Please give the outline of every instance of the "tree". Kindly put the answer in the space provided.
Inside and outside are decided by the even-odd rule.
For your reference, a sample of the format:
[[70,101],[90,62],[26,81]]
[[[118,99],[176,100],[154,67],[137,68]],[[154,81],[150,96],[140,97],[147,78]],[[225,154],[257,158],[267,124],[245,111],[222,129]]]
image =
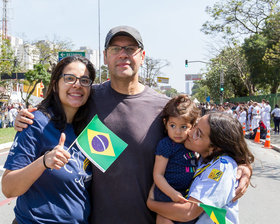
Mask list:
[[275,94],[280,84],[280,56],[279,52],[280,32],[280,24],[279,26],[280,18],[280,13],[270,16],[266,21],[264,30],[260,34],[256,34],[252,35],[248,38],[246,38],[243,47],[246,57],[248,63],[250,67],[251,76],[254,83],[260,86],[270,88],[270,93]]
[[165,95],[171,98],[172,98],[178,95],[179,94],[176,89],[172,88],[169,89],[164,92]]
[[4,88],[0,88],[6,91],[1,92],[0,97],[1,98],[6,97],[10,98],[10,96],[12,92],[13,86],[13,82],[9,79],[3,80],[1,79],[2,75],[3,74],[11,76],[14,71],[16,71],[17,65],[16,60],[17,60],[15,56],[14,57],[14,52],[8,39],[3,39],[1,44],[0,47],[1,54],[0,55],[0,86]]
[[[106,65],[102,65],[101,68],[101,83],[105,82],[106,81],[110,78],[109,75],[108,67]],[[95,83],[99,83],[100,82],[99,73],[97,70],[96,73]]]
[[167,66],[169,66],[169,62],[166,60],[158,59],[154,59],[150,57],[146,56],[145,59],[144,63],[142,66],[142,71],[140,75],[140,80],[144,85],[153,86],[157,86],[157,82],[156,78],[161,74],[161,69]]
[[267,48],[265,52],[264,57],[261,59],[267,64],[270,69],[271,74],[272,72],[272,77],[273,79],[271,85],[271,93],[276,93],[279,87],[280,83],[280,12],[278,13],[273,15],[266,21],[266,25],[265,29],[263,33],[267,38],[268,39],[267,44]]
[[[58,40],[55,38],[54,40],[50,41],[47,40],[35,41],[32,42],[31,45],[35,46],[31,53],[34,55],[38,56],[38,59],[33,61],[35,63],[44,64],[48,64],[48,72],[51,72],[54,67],[56,66],[58,59],[58,52],[63,51],[70,51],[73,46],[72,42],[71,41],[63,40]],[[25,43],[26,52],[28,55],[28,49],[27,51],[28,46],[30,46],[30,43]]]
[[230,38],[242,34],[257,34],[263,31],[265,26],[265,22],[269,17],[272,14],[279,11],[279,0],[222,0],[216,4],[212,7],[207,6],[206,11],[212,19],[208,21],[203,24],[202,31],[206,34],[215,34],[220,33],[224,34],[223,38]]
[[[39,64],[35,64],[33,70],[29,70],[29,71],[25,73],[26,80],[24,80],[28,83],[28,87],[29,85],[25,99],[22,97],[26,105],[27,108],[29,104],[29,100],[37,85],[38,84],[42,82],[43,82],[44,86],[48,86],[49,84],[51,75],[47,71],[47,66],[45,65]],[[23,94],[22,95],[23,97]]]
[[206,101],[206,97],[210,95],[209,92],[210,92],[207,86],[203,84],[204,83],[200,81],[196,81],[194,84],[193,88],[192,89],[192,97],[197,99],[197,100],[201,102],[205,102]]
[[237,45],[234,47],[225,47],[215,58],[211,59],[211,63],[208,68],[208,72],[206,74],[206,79],[201,82],[202,85],[206,85],[209,89],[209,93],[215,102],[220,96],[220,90],[221,76],[223,77],[224,89],[224,97],[237,97],[250,95],[254,95],[254,85],[251,79],[247,62],[241,47]]
[[[8,39],[4,39],[3,41],[2,39],[2,43],[0,46],[1,50],[0,59],[0,70],[1,74],[6,74],[11,75],[15,68],[15,63],[16,57],[14,56],[14,52],[12,48],[9,40]],[[0,79],[1,81],[1,77],[0,75]]]

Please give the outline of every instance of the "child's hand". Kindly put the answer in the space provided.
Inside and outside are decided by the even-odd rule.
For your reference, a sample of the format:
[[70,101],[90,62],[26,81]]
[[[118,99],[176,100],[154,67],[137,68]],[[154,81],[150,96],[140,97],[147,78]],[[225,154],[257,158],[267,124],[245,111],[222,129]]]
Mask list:
[[179,197],[180,199],[179,203],[183,204],[189,201],[184,197],[182,196]]
[[182,197],[183,197],[181,193],[177,191],[174,191],[173,195],[171,197],[172,201],[175,202],[181,202],[182,201]]

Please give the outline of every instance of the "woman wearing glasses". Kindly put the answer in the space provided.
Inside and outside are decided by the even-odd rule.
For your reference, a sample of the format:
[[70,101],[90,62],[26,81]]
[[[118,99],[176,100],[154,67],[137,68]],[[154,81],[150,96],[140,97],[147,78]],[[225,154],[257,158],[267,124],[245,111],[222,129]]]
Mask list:
[[248,168],[254,160],[254,157],[247,147],[240,122],[228,114],[215,112],[204,116],[199,120],[197,125],[192,128],[188,133],[188,137],[184,144],[187,149],[200,154],[198,168],[194,175],[193,181],[188,192],[188,199],[194,203],[188,202],[182,197],[180,203],[167,202],[158,202],[153,199],[153,191],[151,190],[147,203],[148,207],[152,210],[163,216],[172,220],[183,221],[189,221],[198,218],[196,223],[203,224],[214,223],[197,203],[202,203],[213,206],[226,209],[227,211],[226,218],[233,223],[238,224],[238,202],[231,201],[235,195],[235,189],[239,182],[236,180],[237,166],[241,164],[247,164]]
[[38,110],[33,113],[34,117],[33,124],[29,126],[21,132],[17,133],[6,162],[4,166],[6,169],[2,179],[2,191],[6,197],[18,197],[14,211],[16,218],[13,223],[72,223],[88,223],[88,218],[90,210],[90,199],[87,189],[90,183],[92,171],[88,160],[75,146],[69,147],[86,125],[88,112],[88,100],[91,95],[91,86],[95,77],[95,70],[91,62],[87,59],[80,56],[72,56],[63,59],[58,63],[52,73],[51,79],[46,98],[38,105]]

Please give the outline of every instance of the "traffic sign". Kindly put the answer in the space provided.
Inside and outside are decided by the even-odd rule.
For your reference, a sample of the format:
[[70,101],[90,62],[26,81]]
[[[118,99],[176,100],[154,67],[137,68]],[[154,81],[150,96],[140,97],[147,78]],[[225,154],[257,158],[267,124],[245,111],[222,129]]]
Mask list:
[[195,81],[203,79],[202,78],[202,74],[185,74],[185,81]]
[[75,55],[80,55],[84,57],[85,57],[85,52],[76,52],[70,51],[72,52],[58,52],[58,54],[59,62],[62,58]]
[[165,77],[157,77],[157,82],[160,83],[164,83],[168,84],[169,82],[169,78]]

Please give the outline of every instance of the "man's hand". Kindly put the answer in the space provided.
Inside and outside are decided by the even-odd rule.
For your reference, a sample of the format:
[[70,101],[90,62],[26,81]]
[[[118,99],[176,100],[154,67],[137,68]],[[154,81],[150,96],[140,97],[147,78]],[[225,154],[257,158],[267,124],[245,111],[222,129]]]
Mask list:
[[30,112],[33,112],[37,110],[37,108],[33,108],[29,109],[23,109],[19,111],[16,117],[14,125],[14,129],[17,131],[21,131],[26,128],[31,124],[33,123],[32,119],[34,119],[34,115]]
[[235,196],[236,195],[233,199],[233,203],[234,202],[240,198],[245,194],[248,187],[250,183],[250,179],[252,174],[252,168],[251,166],[243,165],[239,165],[237,171],[237,180],[239,180],[239,184],[235,192]]

